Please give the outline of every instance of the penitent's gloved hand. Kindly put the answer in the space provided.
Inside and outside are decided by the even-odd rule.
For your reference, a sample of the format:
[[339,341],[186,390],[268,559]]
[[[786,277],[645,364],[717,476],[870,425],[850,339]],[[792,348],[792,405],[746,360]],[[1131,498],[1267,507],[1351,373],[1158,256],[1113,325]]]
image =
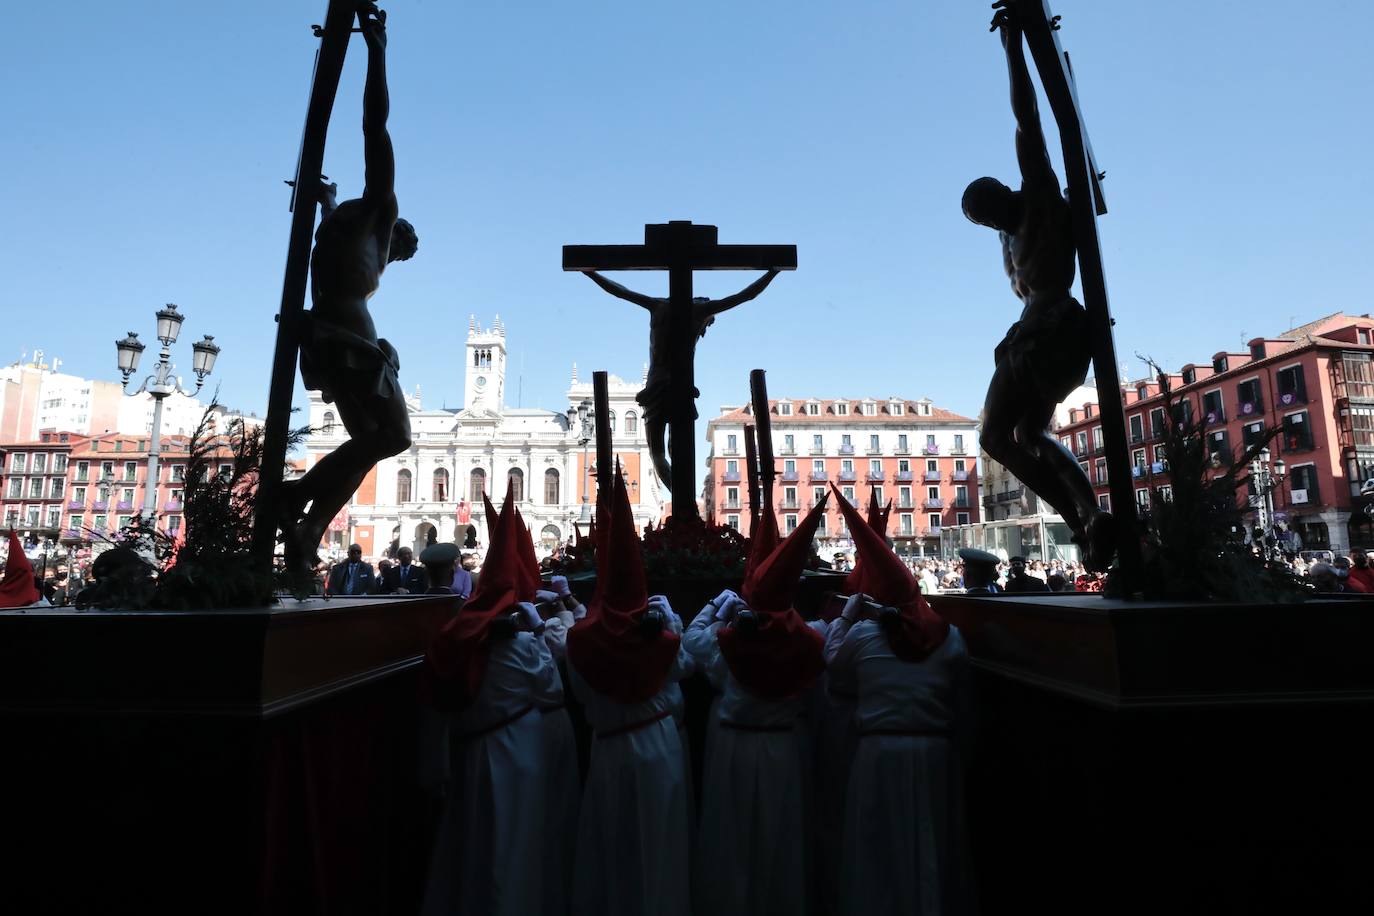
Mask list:
[[568,580],[565,576],[555,575],[550,580],[552,591],[560,598],[571,597],[571,592]]
[[538,612],[534,604],[529,602],[519,602],[516,606],[516,611],[520,616],[520,620],[523,625],[532,631],[537,631],[543,627],[543,621]]
[[842,611],[841,616],[844,620],[851,624],[857,621],[867,600],[866,596],[857,592],[849,597]]

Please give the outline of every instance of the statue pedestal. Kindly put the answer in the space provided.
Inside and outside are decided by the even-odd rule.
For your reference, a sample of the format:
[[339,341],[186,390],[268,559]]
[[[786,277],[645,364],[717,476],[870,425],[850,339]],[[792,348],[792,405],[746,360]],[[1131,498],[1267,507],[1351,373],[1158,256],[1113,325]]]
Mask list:
[[427,820],[436,812],[419,785],[415,672],[430,638],[454,611],[448,597],[378,598],[291,601],[279,608],[193,612],[104,612],[57,609],[0,612],[0,725],[5,732],[0,781],[5,786],[7,834],[15,846],[6,856],[6,907],[14,912],[275,913],[413,913],[418,907],[428,851]]
[[1374,850],[1374,787],[1369,723],[1374,709],[1374,667],[1368,660],[1374,637],[1374,602],[1330,600],[1290,606],[1198,605],[1111,601],[1096,596],[1046,595],[1035,597],[936,597],[931,604],[964,632],[974,662],[977,707],[976,748],[968,785],[972,839],[984,913],[1032,911],[1038,902],[1056,911],[1137,912],[1147,899],[1156,912],[1260,912],[1287,905],[1292,912],[1369,912],[1374,895],[1366,864]]

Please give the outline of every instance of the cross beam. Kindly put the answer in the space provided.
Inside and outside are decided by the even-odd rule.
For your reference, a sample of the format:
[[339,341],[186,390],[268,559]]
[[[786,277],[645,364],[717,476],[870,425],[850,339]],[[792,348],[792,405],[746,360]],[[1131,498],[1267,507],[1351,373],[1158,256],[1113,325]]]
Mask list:
[[700,517],[697,509],[698,483],[695,455],[695,419],[694,350],[697,333],[693,325],[693,272],[699,270],[796,270],[798,254],[794,245],[719,245],[717,227],[684,221],[671,221],[664,224],[646,224],[643,245],[568,245],[563,247],[563,270],[570,271],[666,270],[669,274],[669,369],[668,428],[671,443],[670,456],[672,516],[696,521]]
[[1129,595],[1140,588],[1143,568],[1126,430],[1104,271],[1095,217],[1106,213],[1098,168],[1089,142],[1069,58],[1059,42],[1058,23],[1049,6],[1049,0],[1022,0],[1018,7],[1024,34],[1059,129],[1085,308],[1088,316],[1089,332],[1109,476],[1109,487],[1118,537],[1118,557]]

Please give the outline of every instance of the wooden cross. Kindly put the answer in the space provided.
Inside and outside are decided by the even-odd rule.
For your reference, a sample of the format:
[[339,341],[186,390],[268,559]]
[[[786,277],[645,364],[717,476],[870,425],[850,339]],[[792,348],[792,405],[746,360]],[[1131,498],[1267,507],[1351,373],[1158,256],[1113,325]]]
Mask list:
[[1059,18],[1052,13],[1048,0],[1019,0],[1018,9],[1021,26],[1058,126],[1068,187],[1071,216],[1089,332],[1109,476],[1109,488],[1118,536],[1118,557],[1129,595],[1141,586],[1142,565],[1137,514],[1122,400],[1116,373],[1117,363],[1096,218],[1107,212],[1100,183],[1105,174],[1099,171],[1089,142],[1069,58],[1059,42]]
[[798,261],[795,245],[719,245],[717,227],[684,221],[671,221],[665,224],[647,224],[642,245],[568,245],[563,248],[564,271],[666,270],[669,274],[670,343],[669,358],[668,432],[670,437],[672,514],[678,518],[700,519],[697,509],[698,481],[695,457],[694,356],[696,332],[693,326],[693,273],[698,270],[794,270]]

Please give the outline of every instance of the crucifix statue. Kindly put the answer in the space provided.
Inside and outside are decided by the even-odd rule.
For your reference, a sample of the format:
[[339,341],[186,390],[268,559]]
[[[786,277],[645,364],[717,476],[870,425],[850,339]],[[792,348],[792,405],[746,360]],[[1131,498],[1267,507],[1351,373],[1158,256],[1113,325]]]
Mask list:
[[[675,220],[665,224],[646,224],[644,245],[564,246],[564,270],[583,272],[606,291],[650,311],[650,365],[645,387],[636,397],[642,407],[645,429],[654,465],[660,479],[670,483],[674,517],[697,519],[697,483],[694,445],[695,399],[699,394],[694,384],[694,356],[696,344],[719,313],[758,297],[780,271],[796,268],[796,246],[718,245],[716,227]],[[765,275],[734,295],[715,300],[691,295],[694,270],[765,270]],[[631,290],[598,274],[603,270],[665,270],[669,271],[669,297],[651,297]]]
[[[995,350],[995,371],[985,399],[981,445],[1064,517],[1089,569],[1105,570],[1116,553],[1133,582],[1139,559],[1120,396],[1116,381],[1114,348],[1095,228],[1096,212],[1105,212],[1070,73],[1056,62],[1062,55],[1052,34],[1058,22],[1038,0],[997,0],[991,29],[1000,32],[1009,72],[1021,185],[1015,192],[994,178],[972,181],[963,195],[963,212],[972,221],[998,230],[1005,269],[1024,310]],[[1048,430],[1056,406],[1083,382],[1094,361],[1116,517],[1099,505],[1088,477],[1077,461]],[[1022,40],[1031,45],[1059,125],[1069,183],[1069,198],[1062,195],[1049,155]],[[1070,295],[1076,266],[1081,266],[1087,309]]]
[[[304,151],[295,186],[298,223],[304,208],[313,220],[315,203],[320,205],[321,217],[308,267],[313,308],[304,314],[290,289],[301,258],[294,223],[274,373],[264,471],[269,470],[274,448],[272,422],[289,410],[290,390],[280,391],[278,371],[284,363],[292,378],[298,350],[303,382],[334,405],[350,438],[319,461],[299,480],[289,481],[264,473],[258,497],[259,510],[255,541],[267,540],[280,527],[287,570],[298,577],[307,574],[316,562],[315,553],[327,527],[376,463],[409,447],[411,434],[406,402],[398,380],[399,360],[395,349],[378,335],[367,306],[388,263],[413,257],[419,244],[412,226],[399,218],[394,186],[394,154],[388,129],[389,99],[386,77],[386,15],[373,2],[333,2],[323,35],[326,43],[346,41],[355,13],[369,56],[363,99],[363,129],[366,172],[362,196],[337,203],[335,186],[318,178],[328,109],[322,122],[310,123],[317,114],[314,94],[306,133],[313,146],[309,164]],[[317,66],[316,94],[323,78],[336,85],[344,48],[329,54],[323,46]],[[328,59],[331,73],[319,72]]]

